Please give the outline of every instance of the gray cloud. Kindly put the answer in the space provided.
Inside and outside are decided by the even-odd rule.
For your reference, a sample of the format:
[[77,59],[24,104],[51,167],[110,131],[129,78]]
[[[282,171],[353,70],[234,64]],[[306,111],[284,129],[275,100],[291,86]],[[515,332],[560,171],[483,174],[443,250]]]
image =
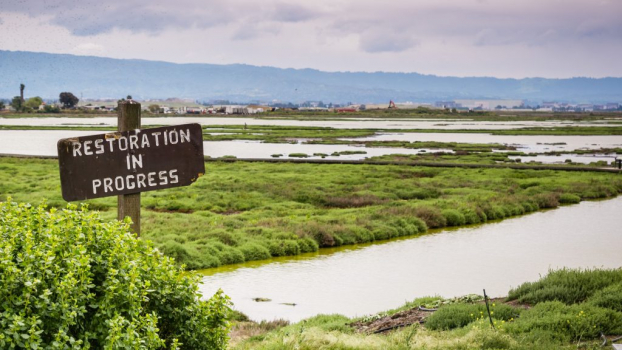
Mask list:
[[[416,33],[421,40],[440,40],[453,39],[467,42],[478,46],[527,45],[527,46],[568,43],[585,38],[589,40],[596,38],[613,41],[622,39],[622,24],[618,14],[622,12],[622,1],[613,1],[567,0],[562,3],[556,0],[542,1],[527,0],[519,2],[504,0],[493,2],[476,0],[472,1],[446,1],[409,3],[396,1],[382,4],[382,10],[373,6],[351,6],[343,18],[334,18],[330,26],[334,35],[353,34],[361,35],[361,50],[369,47],[370,39],[361,34],[368,28],[384,32],[387,40],[392,40],[392,34],[397,42],[404,33]],[[387,43],[385,48],[390,49],[391,45]]]
[[526,0],[519,2],[511,0],[498,0],[494,2],[479,0],[420,0],[416,2],[401,0],[382,2],[367,0],[347,0],[337,3],[325,0],[318,0],[311,6],[302,1],[266,0],[259,2],[248,0],[179,0],[172,2],[165,0],[48,0],[5,0],[1,11],[24,13],[34,17],[46,18],[51,23],[66,28],[76,36],[88,36],[111,32],[116,29],[155,34],[172,29],[207,28],[220,25],[235,24],[236,32],[231,36],[235,39],[256,38],[265,32],[252,33],[252,29],[265,22],[304,24],[310,22],[317,26],[328,26],[335,35],[351,34],[360,35],[361,49],[372,52],[399,51],[404,47],[412,47],[413,43],[380,45],[374,37],[364,34],[369,28],[390,35],[398,35],[394,41],[401,41],[404,32],[423,34],[428,37],[467,37],[475,45],[507,45],[515,43],[536,44],[568,38],[621,37],[622,25],[618,14],[622,12],[622,2],[602,0]]
[[322,15],[320,11],[297,4],[285,3],[276,3],[274,9],[272,19],[279,22],[302,22],[317,18]]
[[359,48],[368,53],[393,52],[401,52],[419,45],[418,41],[413,38],[413,36],[406,32],[396,33],[392,33],[373,31],[367,31],[360,35]]
[[234,32],[232,36],[232,40],[237,40],[235,41],[244,40],[251,40],[259,37],[261,34],[255,26],[251,25],[246,25],[239,28]]
[[8,4],[0,10],[27,14],[33,17],[50,17],[49,22],[67,29],[74,35],[85,36],[107,33],[115,29],[156,34],[169,29],[205,28],[232,23],[251,24],[250,30],[241,30],[236,37],[245,37],[244,31],[252,30],[251,26],[264,21],[285,22],[301,22],[316,18],[320,15],[320,12],[299,4],[276,2],[272,5],[243,0],[213,0],[209,1],[191,0],[179,0],[172,2],[165,0],[152,0],[148,2],[141,0],[107,0],[103,1],[83,0],[59,0],[54,2],[43,0],[28,1],[25,5],[22,1],[8,0]]
[[[497,62],[503,55],[508,66],[529,68],[537,74],[559,74],[585,68],[595,71],[622,71],[622,67],[615,59],[622,51],[619,44],[622,37],[622,0],[416,0],[337,0],[182,0],[20,0],[1,0],[0,17],[4,19],[3,29],[16,35],[0,36],[0,46],[4,49],[63,52],[95,52],[105,47],[105,55],[116,57],[158,58],[179,62],[236,62],[287,67],[310,67],[333,70],[352,69],[372,70],[389,66],[405,71],[429,68],[429,72],[450,71],[454,74],[473,74],[480,68],[485,72],[493,69],[490,62]],[[250,46],[254,50],[252,55],[247,55]],[[572,56],[566,53],[572,47]],[[516,75],[511,71],[505,75]]]
[[280,24],[262,24],[258,22],[257,23],[253,23],[241,25],[233,34],[231,38],[237,41],[251,40],[255,39],[260,38],[266,35],[278,35],[281,31]]
[[163,0],[153,0],[146,4],[140,0],[107,0],[103,1],[83,0],[71,0],[43,1],[39,0],[24,2],[8,0],[8,5],[0,10],[27,14],[33,17],[49,18],[50,23],[66,28],[73,34],[79,36],[86,36],[107,33],[115,29],[127,30],[133,32],[143,32],[156,34],[171,28],[180,29],[197,27],[204,28],[231,21],[233,17],[223,0],[204,2],[188,0],[179,0],[174,3]]
[[618,22],[607,22],[600,19],[590,19],[581,22],[577,25],[575,31],[577,35],[590,38],[596,37],[600,37],[615,36],[622,40],[622,20]]

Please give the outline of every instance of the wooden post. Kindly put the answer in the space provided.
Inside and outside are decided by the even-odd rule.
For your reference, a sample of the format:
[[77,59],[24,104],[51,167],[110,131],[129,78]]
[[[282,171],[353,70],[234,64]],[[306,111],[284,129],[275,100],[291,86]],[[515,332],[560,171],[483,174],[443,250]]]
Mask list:
[[[141,127],[141,104],[131,99],[118,102],[118,131],[120,132],[138,129]],[[139,238],[140,234],[140,209],[141,205],[140,200],[140,193],[133,194],[118,195],[118,219],[123,220],[127,215],[131,218],[133,223],[131,228]],[[128,152],[135,152],[135,150],[131,150]]]

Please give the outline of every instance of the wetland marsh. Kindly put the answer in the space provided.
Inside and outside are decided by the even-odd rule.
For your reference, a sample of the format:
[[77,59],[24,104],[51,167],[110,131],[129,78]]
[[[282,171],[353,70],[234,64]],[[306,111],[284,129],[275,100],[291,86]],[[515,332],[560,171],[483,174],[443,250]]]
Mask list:
[[[457,296],[487,290],[490,295],[501,296],[511,288],[556,268],[619,267],[622,262],[616,249],[620,244],[616,218],[622,203],[618,195],[622,190],[622,181],[618,173],[498,168],[442,168],[411,165],[254,163],[210,160],[206,165],[207,173],[192,186],[142,193],[142,215],[143,237],[190,270],[205,269],[203,296],[211,296],[219,287],[232,297],[237,309],[257,320],[283,318],[294,322],[321,313],[340,313],[347,316],[317,316],[290,327],[276,326],[276,332],[264,335],[285,344],[290,329],[325,343],[325,334],[315,328],[312,336],[305,331],[305,325],[340,329],[342,338],[351,336],[351,323],[381,318],[406,301],[427,295]],[[306,121],[321,124],[304,126],[276,125],[284,120],[253,119],[248,125],[207,124],[215,119],[204,118],[205,155],[267,158],[279,154],[290,157],[361,159],[484,164],[513,163],[530,156],[543,161],[570,158],[576,164],[583,158],[602,161],[591,166],[612,166],[606,161],[620,153],[621,131],[617,122],[593,119],[541,123],[533,120],[487,121],[488,115],[481,115],[480,120],[454,121],[448,129],[444,120],[320,120]],[[67,204],[61,199],[57,160],[0,157],[0,196],[20,202],[46,202],[50,207],[62,208]],[[56,139],[98,133],[108,128],[105,120],[88,127],[82,119],[70,118],[74,124],[41,126],[43,120],[22,128],[26,117],[0,131],[0,153],[54,154]],[[87,201],[90,209],[100,211],[104,221],[116,218],[116,201],[113,197]],[[350,125],[350,123],[382,123],[383,129],[326,127],[327,123]],[[359,338],[378,343],[381,349],[405,334],[399,331],[384,339]],[[421,127],[434,122],[437,129],[392,129],[393,125],[402,127],[412,122]],[[454,333],[429,333],[443,341]],[[258,344],[252,339],[241,348],[251,348]],[[175,123],[188,121],[176,117]]]

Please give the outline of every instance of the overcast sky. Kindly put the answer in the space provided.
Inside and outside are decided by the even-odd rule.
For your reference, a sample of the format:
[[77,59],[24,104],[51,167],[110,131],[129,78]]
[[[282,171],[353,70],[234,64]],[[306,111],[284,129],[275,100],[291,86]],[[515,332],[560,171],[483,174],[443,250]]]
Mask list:
[[313,68],[328,71],[378,71],[411,72],[449,76],[537,77],[562,78],[578,76],[601,77],[609,76],[622,77],[622,0],[294,0],[0,0],[0,49],[157,60],[181,63],[239,63],[286,68]]

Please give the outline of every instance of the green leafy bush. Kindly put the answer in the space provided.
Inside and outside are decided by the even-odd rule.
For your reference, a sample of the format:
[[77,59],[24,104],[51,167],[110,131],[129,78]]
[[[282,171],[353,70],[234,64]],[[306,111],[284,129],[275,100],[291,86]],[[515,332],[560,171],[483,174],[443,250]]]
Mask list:
[[227,316],[230,312],[228,298],[219,292],[207,301],[201,301],[198,286],[200,276],[182,273],[171,258],[165,256],[152,246],[150,242],[137,239],[129,232],[127,223],[102,221],[97,213],[71,205],[67,209],[46,211],[45,206],[34,207],[28,204],[17,204],[9,200],[0,204],[0,348],[103,349],[131,348],[150,349],[168,348],[225,349],[229,327]]

